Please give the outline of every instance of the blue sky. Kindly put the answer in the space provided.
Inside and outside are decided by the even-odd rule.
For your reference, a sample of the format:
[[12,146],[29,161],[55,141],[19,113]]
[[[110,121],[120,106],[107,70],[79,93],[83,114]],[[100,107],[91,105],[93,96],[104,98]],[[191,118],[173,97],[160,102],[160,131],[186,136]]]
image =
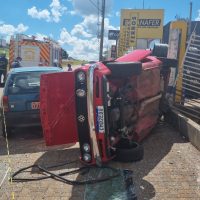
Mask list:
[[[98,14],[96,6],[98,5],[98,1],[101,5],[101,0],[4,0],[0,0],[1,4],[0,21],[0,37],[6,38],[8,40],[11,34],[21,33],[29,35],[36,35],[40,40],[44,37],[51,37],[59,42],[68,52],[70,56],[82,59],[89,59],[93,60],[98,58],[98,53],[99,43],[96,36],[98,27],[97,24]],[[106,9],[105,32],[104,49],[108,48],[112,42],[107,40],[107,33],[109,29],[119,29],[120,23],[120,9],[141,9],[143,6],[143,0],[106,0]],[[164,9],[164,24],[172,20],[175,20],[175,16],[179,16],[181,18],[187,18],[189,15],[189,4],[190,0],[144,0],[145,9]],[[193,11],[192,20],[200,20],[200,0],[192,0],[193,4]]]

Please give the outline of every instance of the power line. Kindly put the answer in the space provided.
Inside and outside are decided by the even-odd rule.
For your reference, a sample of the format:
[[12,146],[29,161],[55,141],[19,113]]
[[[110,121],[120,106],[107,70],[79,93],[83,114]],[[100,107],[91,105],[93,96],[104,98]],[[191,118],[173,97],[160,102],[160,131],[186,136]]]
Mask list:
[[[98,41],[99,43],[100,36],[100,24],[101,26],[100,19],[100,10],[98,9],[97,23],[97,35]],[[99,0],[97,0],[97,5],[99,9]],[[99,45],[100,45],[101,44],[99,44]],[[100,47],[99,46],[99,48],[100,48]]]
[[98,11],[102,11],[101,10],[92,0],[89,0],[92,5],[97,8]]

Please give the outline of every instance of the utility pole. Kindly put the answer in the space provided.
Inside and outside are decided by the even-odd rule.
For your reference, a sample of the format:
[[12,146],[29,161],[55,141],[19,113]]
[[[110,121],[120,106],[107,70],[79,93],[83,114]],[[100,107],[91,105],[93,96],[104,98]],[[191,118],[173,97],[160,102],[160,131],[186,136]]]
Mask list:
[[192,14],[192,8],[193,4],[192,6],[192,1],[190,1],[190,10],[189,17],[188,30],[188,39],[190,37],[191,33],[191,28]]
[[105,0],[102,0],[102,17],[101,28],[101,32],[100,45],[99,60],[100,61],[104,60],[103,59],[102,52],[103,54],[103,46],[104,32],[104,25],[105,11]]
[[143,1],[143,10],[144,8],[144,0]]

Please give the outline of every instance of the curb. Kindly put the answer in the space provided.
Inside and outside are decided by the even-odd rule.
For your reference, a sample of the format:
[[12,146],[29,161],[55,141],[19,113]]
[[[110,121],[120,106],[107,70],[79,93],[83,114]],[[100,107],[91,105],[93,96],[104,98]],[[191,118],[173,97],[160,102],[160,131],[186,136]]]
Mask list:
[[166,117],[167,122],[169,123],[177,129],[178,129],[181,135],[185,137],[189,140],[189,142],[199,150],[200,150],[200,125],[195,122],[189,118],[185,116],[179,112],[175,110],[171,110]]

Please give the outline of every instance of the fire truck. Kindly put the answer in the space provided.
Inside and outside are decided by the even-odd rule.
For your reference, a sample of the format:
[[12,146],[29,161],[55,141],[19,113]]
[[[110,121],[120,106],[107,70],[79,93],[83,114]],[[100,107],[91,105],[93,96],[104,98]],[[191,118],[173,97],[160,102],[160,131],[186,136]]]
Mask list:
[[9,65],[11,66],[15,58],[19,57],[23,58],[22,59],[21,65],[26,67],[31,66],[53,66],[54,61],[57,60],[58,64],[61,65],[62,59],[62,49],[59,44],[55,41],[48,38],[44,38],[43,41],[37,40],[35,36],[29,36],[21,34],[17,34],[16,36],[12,36],[10,40],[9,55]]
[[40,100],[40,113],[45,141],[47,146],[79,142],[80,146],[80,160],[86,164],[95,164],[100,165],[112,159],[124,162],[130,162],[142,159],[143,155],[143,146],[139,144],[151,131],[164,111],[161,107],[168,81],[171,67],[176,67],[177,63],[176,60],[168,59],[165,57],[157,57],[153,54],[157,52],[162,56],[159,48],[152,50],[136,50],[115,60],[111,61],[98,62],[94,64],[87,64],[79,68],[72,72],[64,72],[56,74],[45,74],[41,76]]

